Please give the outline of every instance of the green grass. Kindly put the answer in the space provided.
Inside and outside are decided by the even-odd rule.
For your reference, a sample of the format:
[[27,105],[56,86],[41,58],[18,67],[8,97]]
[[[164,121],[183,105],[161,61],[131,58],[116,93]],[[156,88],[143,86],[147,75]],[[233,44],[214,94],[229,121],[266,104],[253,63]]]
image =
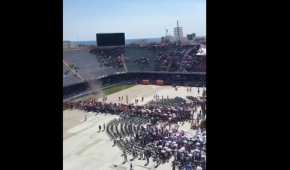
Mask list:
[[104,89],[104,93],[105,95],[109,95],[125,89],[135,86],[136,85],[114,85],[110,87]]

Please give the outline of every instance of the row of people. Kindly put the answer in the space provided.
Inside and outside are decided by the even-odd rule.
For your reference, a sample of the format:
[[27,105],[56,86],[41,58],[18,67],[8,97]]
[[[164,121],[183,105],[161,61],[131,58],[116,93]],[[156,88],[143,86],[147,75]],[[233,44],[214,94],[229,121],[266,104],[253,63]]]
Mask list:
[[[71,108],[83,110],[90,112],[95,112],[108,113],[122,115],[138,116],[138,115],[142,117],[151,118],[151,117],[156,118],[159,120],[168,120],[175,121],[175,122],[187,119],[190,119],[194,108],[201,103],[196,103],[192,102],[188,103],[184,102],[177,105],[171,105],[171,107],[168,107],[168,105],[155,104],[153,103],[147,105],[141,106],[132,105],[132,104],[126,105],[128,104],[106,103],[97,101],[94,99],[91,100],[75,102],[65,102],[63,107],[73,109]],[[176,98],[175,100],[181,100],[177,98]]]

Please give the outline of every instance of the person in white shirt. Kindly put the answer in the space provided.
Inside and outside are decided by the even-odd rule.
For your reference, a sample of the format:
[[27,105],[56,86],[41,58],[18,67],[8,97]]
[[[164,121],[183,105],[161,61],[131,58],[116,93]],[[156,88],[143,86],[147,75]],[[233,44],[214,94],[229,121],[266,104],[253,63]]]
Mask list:
[[197,165],[196,170],[202,170],[202,167],[198,166]]

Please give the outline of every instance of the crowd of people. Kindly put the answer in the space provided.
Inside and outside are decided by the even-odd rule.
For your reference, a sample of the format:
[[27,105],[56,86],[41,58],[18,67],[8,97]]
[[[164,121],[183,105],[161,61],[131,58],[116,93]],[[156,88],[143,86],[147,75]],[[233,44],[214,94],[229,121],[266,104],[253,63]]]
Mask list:
[[[200,100],[200,98],[189,96],[186,99],[178,97],[172,99],[157,95],[154,95],[154,100],[142,106],[132,104],[112,103],[106,102],[107,98],[105,96],[102,101],[97,101],[96,99],[92,98],[82,101],[64,103],[64,109],[78,109],[90,112],[116,114],[121,117],[103,125],[103,131],[106,130],[112,139],[113,143],[113,146],[119,146],[123,151],[122,157],[124,158],[124,163],[128,161],[128,155],[132,156],[131,162],[138,158],[140,160],[146,160],[145,167],[152,160],[156,168],[163,163],[170,162],[172,165],[172,169],[185,170],[191,170],[195,169],[204,170],[206,167],[206,140],[205,121],[206,117],[205,100]],[[191,128],[196,130],[196,134],[193,136],[180,129],[181,125],[186,122],[191,123]],[[125,96],[118,97],[119,101],[125,100]],[[102,132],[102,125],[99,125],[99,132]],[[187,91],[190,92],[192,88],[188,88]],[[137,104],[138,100],[135,100],[135,104]],[[140,101],[144,100],[143,96]]]
[[72,102],[68,102],[64,103],[64,109],[78,109],[90,112],[108,113],[121,115],[134,116],[139,116],[145,118],[152,118],[152,120],[159,120],[176,122],[179,121],[187,120],[191,119],[192,113],[193,111],[199,103],[193,102],[185,103],[187,102],[178,102],[182,99],[178,98],[172,99],[162,99],[155,101],[157,102],[141,106],[131,104],[113,103],[107,103],[98,101],[95,99],[91,99],[84,101]]
[[193,46],[192,48],[187,51],[187,53],[183,53],[185,54],[181,57],[181,60],[179,66],[179,70],[177,71],[187,72],[204,71],[201,67],[203,63],[201,62],[205,62],[204,57],[206,56],[197,55],[198,52],[200,48],[200,46]]
[[168,71],[175,72],[175,71],[182,72],[189,72],[202,71],[206,71],[202,67],[205,63],[205,56],[197,55],[198,52],[200,48],[200,45],[194,45],[196,46],[184,47],[175,47],[171,49],[161,51],[158,55],[156,60],[154,61],[159,64],[161,69],[163,68],[164,71]]
[[112,136],[114,142],[113,146],[118,145],[123,149],[123,153],[124,163],[128,161],[128,154],[132,155],[132,159],[130,161],[137,159],[142,160],[140,159],[146,160],[145,167],[150,163],[150,157],[156,168],[161,164],[171,161],[172,165],[172,169],[178,168],[179,170],[186,169],[191,170],[199,168],[200,169],[205,169],[206,163],[206,134],[205,129],[198,128],[195,136],[187,136],[184,131],[178,130],[179,126],[173,126],[165,122],[154,125],[148,122],[144,121],[140,123],[140,120],[136,121],[127,118],[115,119],[111,125],[123,122],[124,125],[120,127],[128,126],[128,130],[121,129],[120,131],[127,131],[125,132],[118,132],[117,128],[112,128],[116,130]]

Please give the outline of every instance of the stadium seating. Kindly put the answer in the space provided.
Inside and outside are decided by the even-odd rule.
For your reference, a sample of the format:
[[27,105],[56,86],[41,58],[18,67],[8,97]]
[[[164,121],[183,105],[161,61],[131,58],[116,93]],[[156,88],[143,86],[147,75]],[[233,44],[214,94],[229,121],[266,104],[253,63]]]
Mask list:
[[103,66],[100,64],[96,58],[96,55],[89,53],[88,50],[84,49],[81,50],[75,51],[64,51],[63,54],[63,59],[69,64],[76,65],[74,66],[78,68],[77,70],[81,77],[86,80],[94,79],[100,77],[112,74],[117,72],[120,71],[115,69],[115,68]]
[[68,66],[63,65],[63,86],[66,86],[79,83],[82,82],[79,78],[72,73],[67,67]]
[[[84,80],[92,80],[122,72],[167,72],[204,72],[206,68],[205,65],[206,59],[206,55],[197,55],[201,45],[193,45],[195,46],[179,47],[166,47],[161,48],[141,47],[126,47],[125,49],[119,48],[115,49],[97,50],[92,50],[90,51],[86,48],[78,50],[64,51],[63,54],[63,60],[69,65],[73,66],[80,77]],[[64,66],[63,83],[63,87],[73,84],[81,82],[81,79],[74,75]]]

